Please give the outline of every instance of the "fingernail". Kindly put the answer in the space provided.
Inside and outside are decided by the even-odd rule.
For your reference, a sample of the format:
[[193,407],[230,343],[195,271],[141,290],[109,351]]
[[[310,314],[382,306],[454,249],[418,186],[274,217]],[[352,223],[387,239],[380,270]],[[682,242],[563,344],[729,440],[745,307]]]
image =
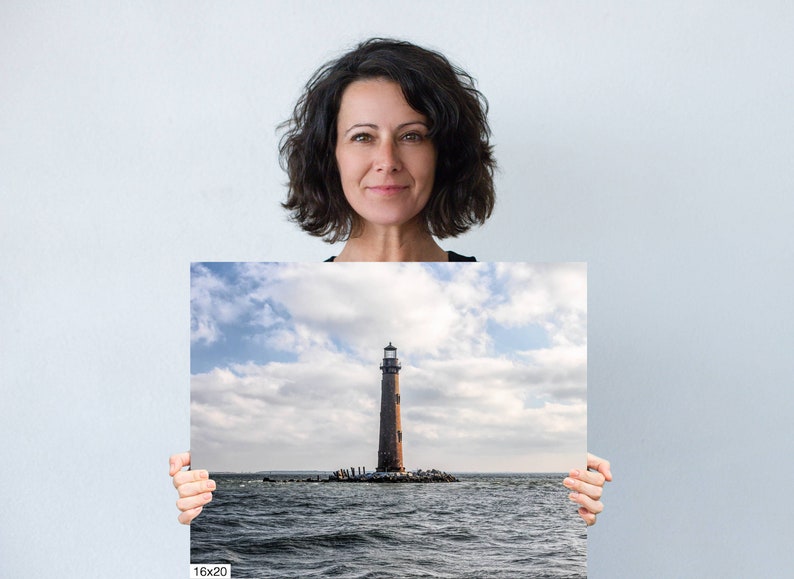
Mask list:
[[200,472],[200,478],[205,479],[207,479],[209,476],[208,471],[203,470],[201,471]]
[[208,481],[206,485],[209,490],[214,490],[215,488],[215,482],[211,480],[209,481]]
[[212,494],[210,493],[206,493],[203,495],[203,499],[206,501],[210,501],[212,497]]
[[569,499],[573,501],[575,501],[579,494],[577,491],[572,491],[569,495]]
[[565,486],[571,487],[574,483],[574,481],[573,479],[568,477],[569,478],[565,478],[563,482]]
[[570,472],[570,473],[572,477],[579,477],[580,475],[580,471],[575,469]]
[[175,470],[175,466],[176,466],[174,462],[171,462],[169,472],[173,472]]

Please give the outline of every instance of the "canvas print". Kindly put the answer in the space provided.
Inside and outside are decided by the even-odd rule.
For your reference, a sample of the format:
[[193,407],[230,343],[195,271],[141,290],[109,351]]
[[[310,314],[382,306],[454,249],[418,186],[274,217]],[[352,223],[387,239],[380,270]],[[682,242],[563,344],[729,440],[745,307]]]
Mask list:
[[230,577],[586,577],[586,529],[562,482],[568,471],[586,464],[587,271],[584,263],[195,263],[191,265],[191,445],[194,468],[208,469],[218,486],[213,499],[191,525],[191,564],[229,564]]

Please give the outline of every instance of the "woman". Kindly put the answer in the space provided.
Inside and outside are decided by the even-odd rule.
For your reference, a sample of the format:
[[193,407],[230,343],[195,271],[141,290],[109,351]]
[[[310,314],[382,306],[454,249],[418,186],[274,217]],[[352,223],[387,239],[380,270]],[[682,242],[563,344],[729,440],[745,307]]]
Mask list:
[[[434,239],[453,238],[490,217],[494,204],[493,173],[496,165],[489,142],[490,130],[486,119],[487,103],[468,74],[450,64],[444,55],[398,40],[372,39],[316,71],[287,124],[280,150],[282,163],[289,176],[289,194],[284,206],[302,229],[329,242],[345,241],[342,251],[327,261],[476,261],[472,258],[443,250]],[[204,470],[182,471],[190,462],[189,452],[170,457],[170,474],[179,493],[179,521],[188,525],[210,499],[215,484]],[[572,469],[563,484],[571,490],[570,499],[579,504],[579,515],[590,526],[604,507],[600,501],[604,480],[611,480],[609,462],[589,454],[587,470]]]

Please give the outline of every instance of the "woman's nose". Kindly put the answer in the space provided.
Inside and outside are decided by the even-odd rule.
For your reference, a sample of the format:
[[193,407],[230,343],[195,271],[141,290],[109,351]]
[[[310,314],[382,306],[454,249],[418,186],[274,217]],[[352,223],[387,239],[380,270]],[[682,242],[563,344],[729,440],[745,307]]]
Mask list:
[[389,172],[399,171],[401,168],[401,164],[398,151],[394,142],[390,140],[383,140],[377,150],[377,155],[375,161],[375,167],[378,171]]

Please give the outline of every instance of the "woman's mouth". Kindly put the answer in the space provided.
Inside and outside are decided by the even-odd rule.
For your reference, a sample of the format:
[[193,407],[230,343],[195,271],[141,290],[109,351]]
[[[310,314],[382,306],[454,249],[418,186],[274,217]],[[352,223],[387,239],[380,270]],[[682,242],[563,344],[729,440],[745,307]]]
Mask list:
[[395,185],[380,185],[378,186],[373,186],[367,187],[370,191],[378,195],[385,196],[391,196],[396,194],[408,188],[407,186]]

